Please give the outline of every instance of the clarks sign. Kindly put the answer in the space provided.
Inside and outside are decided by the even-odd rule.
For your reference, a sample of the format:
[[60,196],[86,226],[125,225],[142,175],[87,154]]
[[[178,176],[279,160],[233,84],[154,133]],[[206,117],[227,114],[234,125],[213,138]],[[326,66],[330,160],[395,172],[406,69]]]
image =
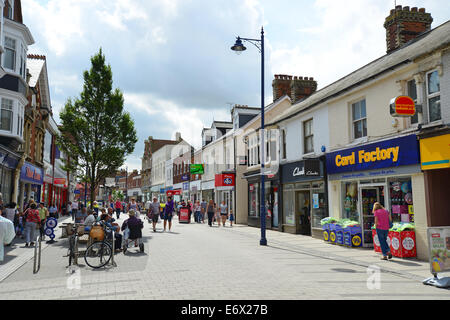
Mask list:
[[283,165],[282,170],[282,179],[283,183],[293,182],[310,179],[310,178],[321,177],[320,162],[319,160],[305,160],[289,164]]

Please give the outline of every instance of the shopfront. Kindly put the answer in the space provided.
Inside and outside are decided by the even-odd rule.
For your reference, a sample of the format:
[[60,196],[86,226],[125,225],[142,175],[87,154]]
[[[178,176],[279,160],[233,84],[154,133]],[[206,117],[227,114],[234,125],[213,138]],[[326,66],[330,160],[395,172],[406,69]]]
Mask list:
[[0,190],[2,198],[3,204],[7,204],[14,200],[12,198],[14,186],[14,170],[18,167],[19,157],[5,151],[1,150],[0,151]]
[[21,168],[20,174],[19,195],[19,204],[26,203],[30,198],[39,203],[41,200],[41,188],[44,182],[44,169],[37,167],[32,164],[25,161]]
[[295,234],[311,235],[318,238],[322,238],[322,231],[320,221],[328,215],[327,185],[325,180],[324,167],[323,161],[316,159],[309,159],[286,164],[281,167],[282,177],[281,181],[282,185],[283,220],[283,226],[282,231]]
[[450,187],[450,134],[447,129],[446,134],[439,133],[439,135],[431,134],[421,136],[420,143],[421,165],[425,178],[425,192],[427,203],[427,218],[429,227],[440,226],[446,226],[450,225],[450,213],[449,215],[450,201],[449,193]]
[[[265,176],[264,188],[265,198],[266,224],[266,228],[271,229],[280,230],[280,219],[279,215],[280,211],[279,209],[280,197],[280,177],[278,173],[275,175],[271,175]],[[245,173],[243,178],[247,179],[248,185],[248,225],[259,228],[261,224],[260,212],[261,210],[260,202],[261,196],[261,181],[260,170]]]
[[190,199],[194,204],[198,199],[201,203],[201,180],[190,181]]
[[228,209],[228,213],[230,213],[230,210],[234,210],[234,206],[235,200],[234,196],[235,184],[235,173],[228,173],[224,174],[215,174],[215,187],[217,199],[217,204],[219,207],[221,203],[224,202]]
[[215,195],[215,180],[211,180],[209,181],[202,181],[201,185],[202,199],[203,201],[203,199],[207,202],[211,201],[212,199],[215,203],[216,202]]
[[373,247],[372,228],[374,224],[374,217],[372,211],[374,203],[378,202],[386,208],[391,214],[394,222],[415,222],[414,202],[415,194],[421,198],[418,194],[423,187],[423,175],[420,168],[418,143],[416,134],[365,145],[354,148],[337,151],[326,155],[327,163],[328,179],[330,183],[330,192],[333,198],[333,216],[342,219],[346,218],[360,223],[363,231],[363,247]]

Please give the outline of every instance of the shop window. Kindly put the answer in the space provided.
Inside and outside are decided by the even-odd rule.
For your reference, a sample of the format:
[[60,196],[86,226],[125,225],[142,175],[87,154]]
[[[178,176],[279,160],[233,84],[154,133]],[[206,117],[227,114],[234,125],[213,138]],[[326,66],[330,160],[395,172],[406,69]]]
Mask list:
[[328,210],[326,198],[326,194],[325,193],[323,184],[321,184],[320,188],[312,190],[312,215],[311,213],[312,219],[312,227],[315,228],[321,228],[321,220],[328,216]]
[[438,72],[437,70],[431,72],[427,74],[427,100],[429,116],[429,122],[438,121],[436,120],[441,120],[440,94],[440,81]]
[[249,216],[252,217],[258,217],[259,215],[259,186],[256,182],[255,184],[249,184]]
[[390,211],[392,218],[394,222],[414,222],[414,213],[412,191],[412,186],[410,178],[392,178],[394,179],[389,179],[389,183]]
[[[407,95],[414,100],[415,104],[417,104],[417,91],[416,82],[414,79],[407,82]],[[418,114],[416,111],[416,114],[412,117],[411,118],[411,124],[417,124],[418,122]]]
[[365,99],[353,104],[352,105],[352,111],[353,133],[353,139],[357,139],[368,136],[367,135],[367,130],[366,107],[366,103]]
[[358,209],[358,182],[346,182],[342,184],[343,192],[343,218],[347,218],[356,221],[360,220]]
[[295,196],[294,198],[295,193],[292,191],[285,191],[283,194],[283,207],[284,223],[287,225],[295,225]]

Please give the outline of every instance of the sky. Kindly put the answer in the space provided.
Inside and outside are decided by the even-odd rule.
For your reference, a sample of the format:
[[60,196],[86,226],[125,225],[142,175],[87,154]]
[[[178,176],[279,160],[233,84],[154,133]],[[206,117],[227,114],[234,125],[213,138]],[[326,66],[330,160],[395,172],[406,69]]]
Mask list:
[[231,121],[231,105],[236,104],[260,107],[261,88],[260,84],[261,56],[256,47],[244,43],[248,49],[238,56],[230,48],[238,37],[259,39],[263,26],[265,39],[265,100],[268,105],[273,101],[272,82],[275,74],[315,77],[319,90],[385,54],[386,48],[384,20],[396,5],[424,8],[433,15],[432,29],[450,19],[450,7],[447,0],[344,0],[107,0],[22,0],[23,23],[30,29],[35,41],[27,53],[46,55],[53,114],[59,124],[59,113],[69,98],[79,97],[83,84],[83,71],[90,69],[90,60],[101,48],[113,73],[113,87],[121,90],[124,95],[125,107],[134,121],[139,139],[132,154],[128,156],[125,164],[129,170],[140,170],[145,140],[151,136],[156,139],[174,139],[177,132],[195,148],[201,147],[201,132],[204,127],[210,127],[214,120]]

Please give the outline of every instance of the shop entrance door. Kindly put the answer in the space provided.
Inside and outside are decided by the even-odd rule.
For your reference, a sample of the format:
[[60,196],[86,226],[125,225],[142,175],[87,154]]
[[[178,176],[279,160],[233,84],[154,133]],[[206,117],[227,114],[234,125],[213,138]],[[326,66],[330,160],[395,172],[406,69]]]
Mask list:
[[310,191],[296,191],[296,212],[297,230],[299,234],[306,235],[311,235],[310,212],[311,209],[310,204]]
[[361,201],[360,202],[361,209],[360,210],[361,214],[360,218],[360,222],[363,230],[363,247],[373,247],[372,227],[375,221],[374,216],[372,212],[373,208],[375,202],[379,202],[382,206],[386,207],[385,198],[385,190],[387,190],[386,185],[382,184],[383,185],[372,185],[360,186],[359,192]]

